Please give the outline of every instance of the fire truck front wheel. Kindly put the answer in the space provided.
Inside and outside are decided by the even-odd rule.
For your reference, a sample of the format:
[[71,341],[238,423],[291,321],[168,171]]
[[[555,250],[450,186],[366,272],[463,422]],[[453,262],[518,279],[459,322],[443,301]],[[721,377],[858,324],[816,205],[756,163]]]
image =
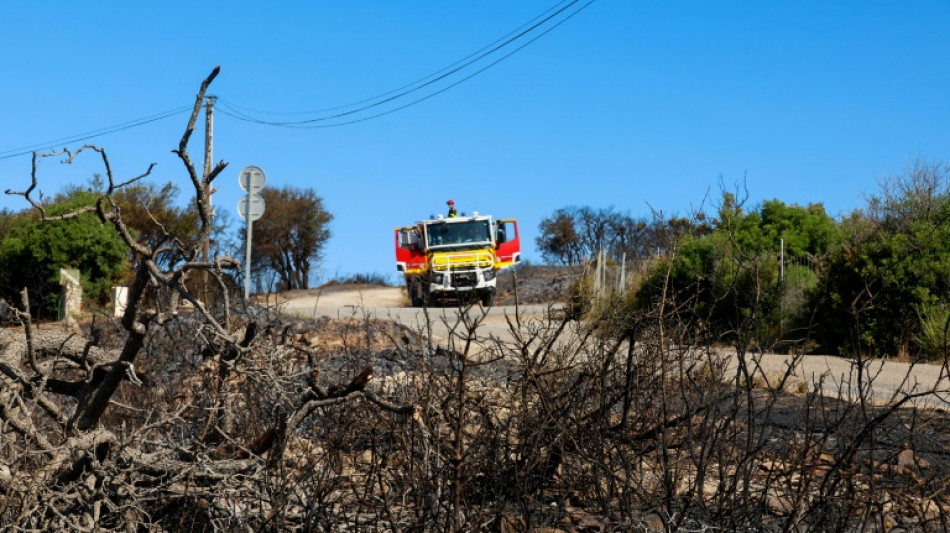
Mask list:
[[491,288],[481,292],[480,297],[480,301],[483,307],[488,307],[493,306],[494,302],[495,294],[495,288]]
[[410,301],[412,307],[423,307],[425,304],[425,298],[423,294],[422,295],[423,290],[418,283],[413,282],[408,285],[408,293]]

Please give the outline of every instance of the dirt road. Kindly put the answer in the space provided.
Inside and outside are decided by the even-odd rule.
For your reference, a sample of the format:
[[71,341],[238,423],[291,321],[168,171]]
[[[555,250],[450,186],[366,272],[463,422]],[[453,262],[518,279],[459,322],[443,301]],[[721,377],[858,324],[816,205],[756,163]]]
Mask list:
[[[403,288],[366,286],[351,288],[343,286],[290,297],[281,304],[285,312],[302,318],[327,317],[336,318],[367,317],[393,320],[419,331],[427,332],[430,324],[433,342],[446,343],[451,329],[459,324],[459,310],[455,307],[419,309],[410,307]],[[791,389],[821,389],[825,394],[856,398],[859,393],[856,365],[850,359],[819,355],[809,355],[794,361],[790,356],[778,354],[750,354],[745,355],[748,366],[756,369],[760,379],[776,380],[793,364]],[[938,391],[917,402],[950,409],[950,378],[945,369],[937,365],[878,360],[867,364],[861,371],[873,377],[870,397],[877,402],[887,402],[896,391],[911,393],[926,390]],[[512,339],[508,320],[516,315],[515,308],[510,306],[496,306],[486,310],[476,306],[469,313],[485,314],[478,329],[478,341],[490,341],[496,339],[507,341]],[[552,308],[547,305],[529,305],[518,308],[519,317],[526,322],[540,322]],[[734,358],[729,366],[733,377],[738,363]]]
[[[434,307],[423,309],[410,307],[404,288],[384,287],[361,287],[352,289],[339,288],[291,298],[281,304],[285,313],[304,318],[314,318],[324,316],[335,318],[367,317],[393,320],[419,331],[427,331],[431,324],[433,342],[445,343],[449,337],[449,331],[459,324],[459,310],[456,306]],[[507,340],[511,338],[507,318],[515,316],[515,308],[511,306],[496,306],[486,309],[476,306],[468,310],[471,315],[482,319],[477,331],[479,341],[487,341],[493,338]],[[548,305],[530,305],[519,307],[518,312],[522,318],[543,318],[549,310]]]

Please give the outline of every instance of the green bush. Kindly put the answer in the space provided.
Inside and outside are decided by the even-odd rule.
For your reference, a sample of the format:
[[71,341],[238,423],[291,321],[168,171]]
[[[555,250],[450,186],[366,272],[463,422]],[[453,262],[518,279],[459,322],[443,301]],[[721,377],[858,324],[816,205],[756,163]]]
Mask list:
[[838,253],[832,256],[827,271],[814,295],[816,338],[827,352],[862,353],[874,356],[933,356],[935,332],[931,323],[939,320],[938,306],[950,303],[950,175],[944,166],[918,163],[908,173],[885,181],[880,196],[871,197],[867,208],[842,221],[840,225],[848,240]]
[[[59,270],[66,267],[80,270],[84,300],[102,304],[108,300],[111,286],[121,282],[128,270],[128,256],[126,247],[112,226],[103,224],[93,212],[65,220],[41,222],[35,212],[24,212],[19,215],[6,231],[0,243],[0,289],[3,297],[12,302],[19,302],[18,292],[25,286],[29,291],[32,305],[38,316],[55,317],[60,295]],[[66,213],[95,202],[97,195],[87,191],[73,191],[59,202],[46,208],[50,217]]]
[[[781,242],[785,242],[785,260],[823,256],[838,238],[835,224],[819,203],[804,207],[785,204],[777,200],[766,201],[759,209],[745,212],[731,194],[726,193],[710,234],[684,235],[670,249],[676,252],[654,262],[633,301],[640,310],[657,304],[664,295],[668,303],[691,314],[695,322],[707,325],[714,340],[732,344],[736,342],[771,346],[782,339],[787,321],[805,309],[801,303],[783,308],[787,287],[781,284],[779,258]],[[817,284],[817,275],[807,267],[792,267],[786,274],[796,277],[802,302],[806,292]]]
[[920,305],[916,311],[920,321],[920,328],[918,334],[914,337],[921,356],[929,360],[939,360],[945,357],[948,344],[947,339],[947,324],[950,319],[950,310],[946,304],[931,304]]

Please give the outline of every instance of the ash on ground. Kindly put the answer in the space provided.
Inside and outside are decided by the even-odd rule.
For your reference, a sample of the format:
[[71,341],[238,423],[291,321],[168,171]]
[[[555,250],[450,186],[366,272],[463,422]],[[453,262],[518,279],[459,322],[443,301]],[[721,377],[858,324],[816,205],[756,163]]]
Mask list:
[[518,304],[541,304],[567,301],[572,287],[583,274],[584,266],[540,266],[523,264],[514,268],[503,271],[499,274],[497,282],[496,305],[513,305],[517,299]]

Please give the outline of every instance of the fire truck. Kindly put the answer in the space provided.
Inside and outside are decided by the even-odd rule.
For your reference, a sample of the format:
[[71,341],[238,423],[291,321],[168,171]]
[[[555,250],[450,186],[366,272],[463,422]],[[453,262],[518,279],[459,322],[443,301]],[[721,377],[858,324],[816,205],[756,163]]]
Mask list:
[[477,300],[484,306],[493,306],[498,271],[519,264],[521,253],[517,221],[513,219],[492,220],[491,216],[480,215],[475,211],[471,216],[435,217],[418,222],[412,226],[395,228],[395,250],[397,270],[404,273],[409,297],[413,307],[422,307],[438,300],[451,299],[464,303]]

